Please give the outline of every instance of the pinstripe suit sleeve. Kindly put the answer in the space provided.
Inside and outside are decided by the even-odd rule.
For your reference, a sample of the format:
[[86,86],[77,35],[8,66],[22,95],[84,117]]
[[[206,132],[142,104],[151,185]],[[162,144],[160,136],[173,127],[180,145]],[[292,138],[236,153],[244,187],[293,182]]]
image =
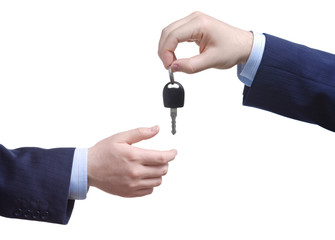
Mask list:
[[335,55],[317,50],[269,35],[265,34],[266,38],[266,43],[262,60],[251,87],[245,87],[243,101],[244,105],[263,109],[269,111],[291,118],[310,123],[317,124],[331,131],[335,131]]
[[71,215],[74,204],[74,201],[68,200],[69,188],[74,149],[68,148],[51,149],[29,148],[22,148],[13,150],[9,150],[0,144],[0,215],[6,217],[33,220],[63,224],[67,224]]

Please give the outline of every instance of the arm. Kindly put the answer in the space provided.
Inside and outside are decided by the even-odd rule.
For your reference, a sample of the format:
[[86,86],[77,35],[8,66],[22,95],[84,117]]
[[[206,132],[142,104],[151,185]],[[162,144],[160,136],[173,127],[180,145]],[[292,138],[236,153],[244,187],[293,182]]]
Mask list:
[[8,150],[0,144],[0,215],[6,217],[42,221],[65,224],[69,221],[72,211],[74,205],[74,201],[68,199],[69,186],[74,149],[55,149],[23,148],[12,150]]
[[266,35],[266,43],[262,60],[251,87],[245,87],[243,103],[244,105],[256,107],[295,119],[316,124],[335,132],[335,55],[313,49],[278,38],[270,35]]
[[[249,81],[242,81],[252,87],[245,87],[243,104],[271,111],[285,116],[303,121],[317,124],[335,132],[335,89],[335,55],[312,49],[271,36],[266,34],[266,43],[262,60],[254,78]],[[201,13],[195,13],[170,25],[162,31],[158,53],[165,67],[172,65],[173,71],[182,71],[188,73],[192,73],[209,68],[216,68],[223,69],[248,62],[252,47],[252,33],[235,28]],[[200,55],[191,58],[177,60],[173,53],[179,42],[188,41],[194,41],[199,45]]]
[[[50,222],[54,223],[67,224],[73,210],[74,200],[69,200],[69,189],[74,152],[74,149],[52,149],[48,150],[36,148],[24,148],[9,150],[0,145],[0,215],[6,217]],[[151,150],[138,148],[132,145],[140,141],[154,137],[159,131],[159,126],[149,128],[139,128],[116,134],[99,142],[87,150],[87,173],[87,181],[89,186],[96,187],[108,193],[125,197],[138,197],[147,195],[152,193],[154,188],[162,184],[162,177],[168,172],[168,164],[177,154],[176,150],[164,151]],[[83,191],[87,191],[85,182],[84,187]],[[85,165],[79,168],[86,170]],[[79,166],[74,163],[74,167]]]

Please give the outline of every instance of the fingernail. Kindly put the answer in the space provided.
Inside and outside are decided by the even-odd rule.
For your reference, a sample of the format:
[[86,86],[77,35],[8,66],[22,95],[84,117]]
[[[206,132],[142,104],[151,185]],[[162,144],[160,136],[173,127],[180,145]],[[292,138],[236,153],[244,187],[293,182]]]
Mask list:
[[179,67],[180,68],[178,64],[174,64],[171,66],[172,72],[174,72],[179,71]]
[[152,132],[157,132],[159,127],[157,125],[153,127],[151,129]]

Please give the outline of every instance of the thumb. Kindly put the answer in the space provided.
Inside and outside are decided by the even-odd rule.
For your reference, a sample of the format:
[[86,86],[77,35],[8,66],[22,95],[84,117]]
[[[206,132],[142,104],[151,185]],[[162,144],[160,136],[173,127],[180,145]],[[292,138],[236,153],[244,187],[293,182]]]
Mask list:
[[205,52],[198,55],[194,56],[190,58],[179,59],[174,61],[172,64],[171,68],[173,72],[181,72],[188,73],[190,74],[199,72],[209,68],[212,67],[213,63],[212,64],[213,59],[208,52]]
[[123,132],[119,133],[115,136],[117,140],[121,142],[125,142],[131,145],[132,144],[139,142],[143,140],[149,139],[155,136],[159,131],[159,126],[156,125],[156,126],[149,128],[138,128]]

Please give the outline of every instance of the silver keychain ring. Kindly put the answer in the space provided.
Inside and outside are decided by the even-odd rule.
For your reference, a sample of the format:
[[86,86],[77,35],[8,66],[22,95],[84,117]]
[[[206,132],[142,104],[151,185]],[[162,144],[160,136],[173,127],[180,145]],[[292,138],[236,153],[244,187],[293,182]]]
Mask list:
[[168,68],[170,80],[171,84],[174,84],[175,80],[174,82],[174,77],[173,73],[171,69],[171,64]]

